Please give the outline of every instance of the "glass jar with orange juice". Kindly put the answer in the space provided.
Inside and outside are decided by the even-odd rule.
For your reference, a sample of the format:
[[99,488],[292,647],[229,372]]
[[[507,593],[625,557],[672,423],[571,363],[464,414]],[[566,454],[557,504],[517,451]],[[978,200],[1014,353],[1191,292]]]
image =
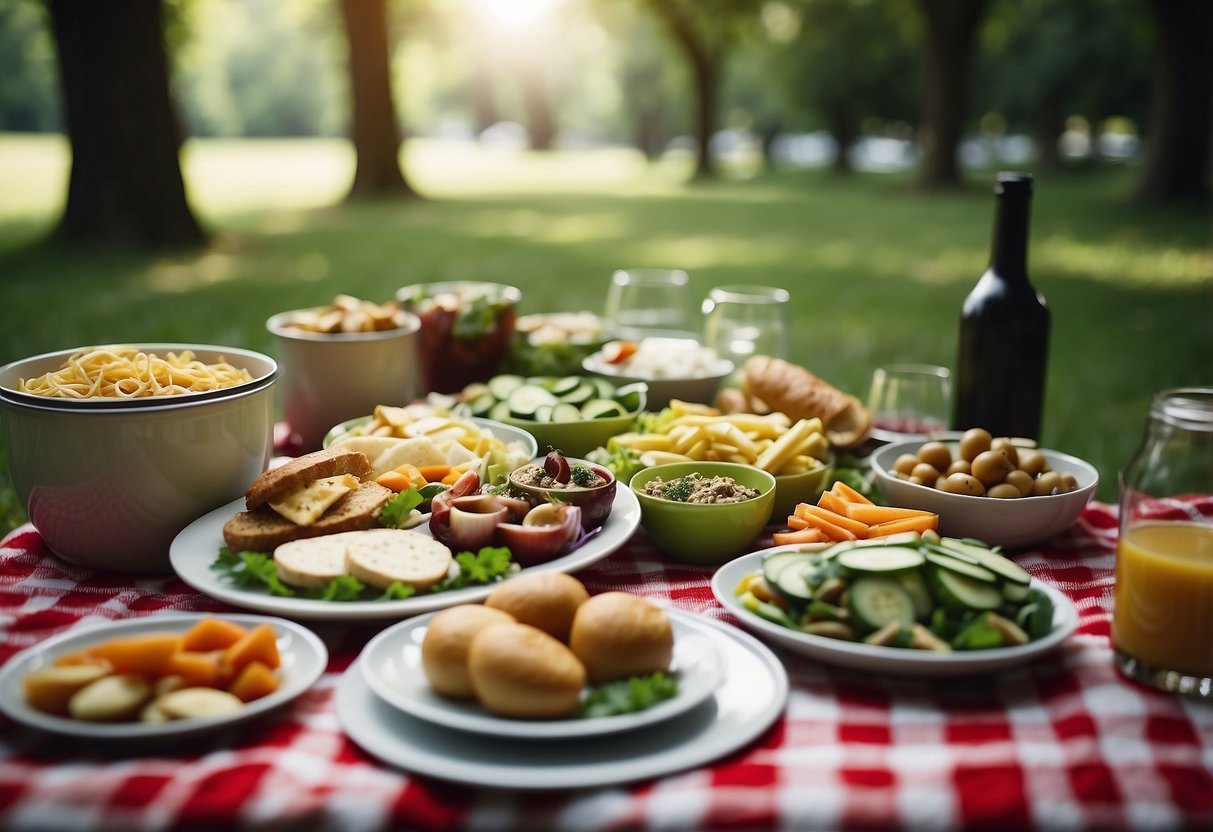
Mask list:
[[1122,474],[1120,488],[1120,522],[1112,635],[1117,667],[1129,677],[1159,688],[1213,700],[1213,387],[1164,389],[1152,398],[1143,445]]

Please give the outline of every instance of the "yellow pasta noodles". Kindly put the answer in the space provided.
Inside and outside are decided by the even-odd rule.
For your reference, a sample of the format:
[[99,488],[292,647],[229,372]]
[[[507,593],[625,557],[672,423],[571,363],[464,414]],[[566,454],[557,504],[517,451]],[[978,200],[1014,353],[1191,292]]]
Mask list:
[[170,352],[162,357],[152,353],[145,353],[132,346],[104,346],[81,351],[70,356],[59,369],[30,380],[22,379],[18,388],[22,392],[55,398],[133,398],[155,396],[167,396],[227,388],[251,380],[251,373],[222,360],[213,364],[207,364],[197,359],[192,351]]

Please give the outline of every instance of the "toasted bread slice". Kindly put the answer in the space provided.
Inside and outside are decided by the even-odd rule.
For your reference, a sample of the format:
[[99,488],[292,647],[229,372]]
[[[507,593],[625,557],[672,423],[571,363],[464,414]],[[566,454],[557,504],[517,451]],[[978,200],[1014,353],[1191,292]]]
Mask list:
[[338,446],[304,455],[265,472],[254,481],[245,494],[246,509],[256,509],[275,496],[291,488],[318,479],[346,474],[351,474],[360,479],[366,479],[371,473],[371,463],[364,453],[354,450]]
[[252,510],[239,513],[226,523],[223,530],[225,543],[234,551],[272,552],[277,547],[290,541],[337,533],[378,527],[378,516],[384,505],[394,496],[392,491],[372,481],[362,483],[358,489],[342,497],[316,522],[308,526],[301,526],[283,517],[265,504]]
[[420,589],[431,586],[447,576],[452,560],[451,551],[440,542],[418,532],[395,529],[381,529],[365,532],[347,539],[345,566],[348,574],[371,586],[382,589],[397,581]]

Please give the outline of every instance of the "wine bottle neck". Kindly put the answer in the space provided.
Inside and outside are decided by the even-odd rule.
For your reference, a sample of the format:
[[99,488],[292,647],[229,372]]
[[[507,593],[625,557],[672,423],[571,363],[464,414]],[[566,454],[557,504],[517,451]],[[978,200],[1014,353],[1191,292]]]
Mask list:
[[1005,279],[1027,281],[1027,259],[1030,198],[1025,194],[1004,194],[997,197],[997,203],[991,253],[991,268]]

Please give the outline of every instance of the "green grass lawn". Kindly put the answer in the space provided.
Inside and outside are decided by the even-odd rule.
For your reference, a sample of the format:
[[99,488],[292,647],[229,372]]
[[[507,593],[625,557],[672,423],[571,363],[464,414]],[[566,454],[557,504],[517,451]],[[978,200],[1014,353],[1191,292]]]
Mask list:
[[[69,158],[61,139],[0,135],[0,363],[47,350],[115,341],[192,341],[273,350],[263,321],[278,310],[327,303],[338,291],[385,301],[398,286],[420,281],[469,278],[513,283],[523,289],[523,312],[602,308],[609,275],[617,267],[673,265],[688,269],[696,302],[715,284],[748,283],[786,286],[793,298],[792,358],[838,386],[863,396],[873,367],[898,360],[954,365],[958,307],[986,264],[993,206],[989,174],[972,176],[964,192],[940,196],[917,194],[903,177],[866,175],[843,179],[824,172],[777,173],[688,186],[679,160],[648,167],[637,154],[616,150],[513,154],[419,141],[410,142],[405,165],[426,200],[342,205],[354,162],[347,144],[337,141],[190,142],[182,156],[187,185],[197,213],[216,236],[209,249],[189,254],[125,254],[67,249],[42,242],[62,207]],[[1043,442],[1092,461],[1101,470],[1100,500],[1114,500],[1117,474],[1138,445],[1150,394],[1163,386],[1213,383],[1213,262],[1209,212],[1145,209],[1128,202],[1137,171],[1120,167],[1038,179],[1033,217],[1030,272],[1052,307],[1053,329]],[[23,519],[7,481],[0,480],[0,529]]]

